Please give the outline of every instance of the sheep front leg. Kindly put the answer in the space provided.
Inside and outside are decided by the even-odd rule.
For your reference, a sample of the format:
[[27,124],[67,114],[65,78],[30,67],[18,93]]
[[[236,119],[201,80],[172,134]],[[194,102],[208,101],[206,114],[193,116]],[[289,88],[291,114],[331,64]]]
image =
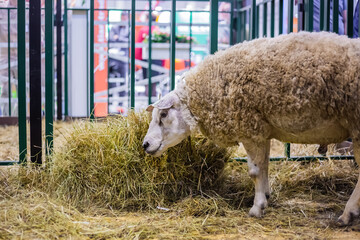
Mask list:
[[267,200],[270,196],[270,191],[268,177],[269,154],[270,150],[270,140],[267,140],[260,143],[256,142],[242,142],[248,155],[248,169],[250,177],[254,180],[255,186],[255,193],[254,204],[249,213],[250,216],[260,217],[263,215],[263,211],[267,206]]
[[[358,181],[352,194],[346,205],[345,209],[343,213],[339,218],[338,221],[338,225],[343,226],[349,225],[353,219],[359,216],[360,212],[360,174],[358,180]],[[353,146],[354,156],[356,161],[359,166],[360,164],[360,141],[358,138],[354,139],[353,140]]]

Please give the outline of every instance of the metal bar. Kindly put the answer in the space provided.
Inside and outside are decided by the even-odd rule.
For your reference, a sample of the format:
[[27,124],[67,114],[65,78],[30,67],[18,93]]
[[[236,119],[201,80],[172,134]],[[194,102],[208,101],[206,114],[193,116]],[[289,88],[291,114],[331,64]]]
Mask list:
[[172,0],[171,11],[171,26],[170,45],[170,89],[173,90],[174,90],[175,86],[175,60],[176,54],[175,50],[176,34],[176,1],[174,0]]
[[[90,63],[89,65],[89,43],[89,11],[86,15],[86,50],[86,59],[87,59],[86,63],[86,67],[87,71],[86,70],[87,79],[89,79],[89,73],[90,75],[89,67]],[[87,96],[87,109],[89,110],[88,114],[89,118],[91,115],[90,104],[89,87],[89,82],[88,80],[86,81],[87,87],[86,85],[87,92],[86,90]]]
[[[239,43],[237,42],[242,42],[242,27],[241,29],[242,21],[241,22],[242,15],[243,13],[239,11],[237,11],[236,14],[236,26],[237,30],[236,35],[236,42]],[[239,7],[239,3],[240,2],[236,1],[236,8],[239,9],[240,5]]]
[[305,30],[311,32],[313,31],[313,0],[305,0]]
[[324,31],[330,31],[330,0],[324,0]]
[[339,1],[333,1],[333,32],[338,33],[339,31]]
[[285,154],[286,158],[290,158],[291,151],[290,148],[290,143],[286,143],[284,144],[285,148]]
[[[231,11],[230,14],[230,24],[229,28],[230,28],[229,44],[232,45],[234,44],[233,37],[233,20],[234,16],[233,18],[234,14],[234,1],[235,0],[231,1],[230,6]],[[191,43],[191,40],[190,41]]]
[[19,139],[19,160],[22,164],[27,161],[27,139],[26,102],[26,22],[25,15],[26,17],[25,4],[25,0],[18,0],[17,17],[17,42],[18,50],[17,48],[18,68],[18,103]]
[[132,0],[131,3],[131,47],[131,72],[130,99],[130,107],[133,108],[135,107],[135,8],[136,10],[135,0]]
[[325,15],[324,12],[325,1],[327,0],[320,0],[320,31],[324,31],[324,24],[325,26],[324,22],[325,20],[324,16]]
[[64,14],[63,18],[64,36],[64,109],[64,114],[66,118],[68,115],[68,5],[67,0],[64,0]]
[[[131,58],[130,54],[132,54],[132,52],[130,48],[131,44],[131,37],[128,38],[127,46],[130,51],[128,51],[127,62],[127,66],[129,67],[130,65],[130,71],[128,71],[128,74],[129,74],[135,74],[131,72],[133,68],[131,66]],[[128,80],[129,76],[129,75],[127,77],[127,82],[126,82],[128,89],[127,95],[128,99],[127,98],[128,103],[128,107],[130,106],[129,99],[129,94],[131,89],[130,89],[131,87]],[[128,29],[132,30],[131,25],[131,21],[130,16],[131,12],[129,11],[127,11],[128,21],[127,20],[128,25]]]
[[270,31],[271,37],[274,37],[275,35],[275,0],[272,0],[271,3],[271,20]]
[[279,35],[283,34],[283,11],[284,13],[283,8],[283,0],[279,0]]
[[152,0],[148,0],[149,4],[149,21],[148,19],[149,28],[148,47],[148,104],[150,105],[152,102],[152,98],[151,100],[152,94],[152,79],[151,81],[152,73]]
[[348,6],[347,11],[346,15],[347,13],[347,18],[346,22],[347,32],[348,37],[352,38],[353,36],[353,3],[354,5],[353,0],[347,0],[347,4]]
[[210,43],[210,54],[214,54],[218,49],[218,0],[210,0]]
[[267,10],[268,6],[267,8],[267,3],[264,3],[263,8],[263,36],[267,37],[265,36],[267,36]]
[[8,99],[9,103],[8,104],[9,116],[11,116],[11,64],[10,41],[11,40],[10,33],[10,11],[8,8],[7,15],[8,19],[7,17],[8,37],[8,72]]
[[32,163],[42,164],[42,142],[41,101],[41,1],[34,0],[30,0],[29,19],[29,45],[30,53],[29,51],[30,67],[30,136],[31,158]]
[[89,84],[90,98],[89,96],[90,108],[90,118],[92,121],[95,117],[94,106],[94,0],[90,0],[90,43],[89,45],[90,49],[89,54],[90,52],[90,59],[89,68],[90,76],[89,80],[90,80]]
[[56,60],[57,67],[56,68],[57,72],[56,76],[57,82],[57,118],[58,120],[62,120],[62,22],[62,1],[58,0],[56,6],[56,32],[57,30],[56,37],[57,38],[56,43],[57,47]]
[[110,114],[109,109],[110,111],[110,104],[109,87],[109,72],[110,72],[109,49],[110,43],[109,45],[110,35],[110,30],[109,23],[110,25],[109,16],[109,11],[107,11],[107,37],[108,35],[107,42],[107,58],[108,62],[107,67],[107,111],[108,115]]
[[189,70],[191,67],[192,63],[191,59],[192,47],[192,12],[190,12],[189,30],[190,39],[189,46]]
[[19,164],[19,162],[15,161],[0,161],[0,166],[9,166]]
[[287,32],[289,33],[293,32],[293,15],[294,9],[293,0],[288,0],[288,27]]
[[259,27],[260,29],[259,24],[260,21],[259,20],[260,15],[259,17],[260,13],[260,6],[258,6],[260,5],[256,6],[256,25],[255,23],[256,29],[256,38],[259,38]]
[[[274,162],[279,161],[293,161],[297,162],[304,161],[315,161],[320,160],[318,161],[331,160],[350,160],[354,159],[354,156],[350,155],[345,155],[343,156],[330,156],[326,157],[322,156],[294,156],[289,158],[283,157],[274,157],[270,158],[270,161]],[[247,158],[246,157],[238,158],[236,157],[232,160],[239,162],[247,162]]]
[[53,147],[53,115],[54,111],[53,100],[54,99],[53,94],[54,65],[53,60],[54,62],[54,58],[53,51],[54,51],[53,44],[53,26],[54,22],[53,13],[53,0],[49,0],[45,2],[45,140],[45,152],[47,155],[52,153]]
[[256,0],[252,0],[251,9],[251,20],[250,24],[251,34],[251,39],[255,39],[256,37]]
[[[132,11],[128,9],[124,9],[106,8],[97,8],[93,10],[96,11],[110,11],[108,10],[115,11]],[[191,12],[189,11],[200,13],[205,13],[210,11],[208,10],[177,10],[177,12]],[[91,9],[89,8],[68,8],[68,10],[84,11],[88,11]],[[158,12],[169,12],[169,10],[165,9],[161,10],[155,10]],[[268,0],[261,2],[256,5],[260,5],[264,3],[264,2],[268,2],[272,0]],[[241,8],[240,11],[248,10],[249,8],[247,7],[243,7],[245,8]],[[229,13],[232,11],[219,11],[219,13]],[[134,10],[137,12],[141,12],[145,11],[141,9],[139,10]],[[2,9],[1,7],[0,10]],[[172,0],[168,0],[170,1]],[[210,0],[206,0],[208,1]],[[223,2],[222,0],[221,2]]]

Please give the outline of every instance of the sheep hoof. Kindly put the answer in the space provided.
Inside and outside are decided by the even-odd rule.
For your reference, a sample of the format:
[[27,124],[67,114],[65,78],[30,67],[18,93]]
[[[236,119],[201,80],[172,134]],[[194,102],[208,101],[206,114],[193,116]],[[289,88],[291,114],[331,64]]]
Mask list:
[[335,222],[335,226],[340,227],[345,227],[349,225],[349,223],[346,223],[341,219],[340,218]]
[[251,209],[250,208],[249,214],[251,217],[255,217],[259,218],[263,216],[263,210],[261,208],[254,205]]

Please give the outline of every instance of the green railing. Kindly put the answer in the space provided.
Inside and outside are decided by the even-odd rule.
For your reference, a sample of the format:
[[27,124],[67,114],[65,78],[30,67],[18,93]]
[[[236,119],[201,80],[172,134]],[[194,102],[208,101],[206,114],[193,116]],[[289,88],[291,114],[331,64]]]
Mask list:
[[[284,19],[287,18],[287,33],[293,32],[294,4],[293,0],[284,1],[266,0],[261,1],[251,0],[251,5],[243,7],[242,0],[229,0],[231,11],[227,12],[231,16],[230,29],[230,44],[265,36],[274,37],[277,28],[277,34],[284,34]],[[131,17],[129,21],[130,35],[129,45],[131,50],[130,67],[130,107],[135,108],[135,47],[135,12],[145,10],[137,10],[135,0],[131,0],[131,9],[94,9],[94,0],[90,0],[90,8],[68,8],[66,0],[63,17],[64,31],[64,74],[64,86],[65,90],[64,103],[64,115],[68,117],[68,12],[77,10],[86,12],[87,20],[87,32],[89,36],[87,48],[89,56],[88,71],[88,89],[89,115],[91,119],[95,119],[94,110],[94,25],[94,11],[127,11]],[[8,12],[8,27],[10,23],[10,11],[17,11],[18,33],[17,39],[18,55],[18,111],[19,133],[19,161],[0,161],[0,165],[10,165],[26,161],[27,157],[26,111],[26,76],[25,7],[25,0],[18,0],[18,8],[0,8]],[[51,154],[53,146],[54,86],[54,43],[53,35],[54,25],[54,10],[53,1],[46,1],[45,9],[45,58],[46,62],[45,69],[45,112],[46,154]],[[176,0],[171,0],[171,10],[162,10],[171,12],[171,20],[170,63],[169,80],[170,90],[175,88],[175,61],[176,45],[175,41],[176,27],[176,12],[187,11],[190,15],[190,37],[192,37],[193,16],[194,12],[207,12],[199,11],[176,10]],[[313,22],[313,0],[299,0],[298,9],[298,30],[312,31],[314,27]],[[218,14],[221,13],[218,8],[218,0],[210,0],[210,36],[209,53],[215,53],[218,48]],[[330,0],[321,1],[320,20],[320,30],[330,30]],[[148,46],[148,61],[147,66],[149,74],[148,81],[148,103],[152,103],[152,78],[151,74],[153,66],[152,61],[152,44],[151,37],[149,37]],[[296,161],[329,158],[321,156],[295,157],[290,155],[290,144],[285,144],[285,157],[272,158],[271,161],[286,160]],[[347,33],[350,38],[353,34],[352,26],[353,14],[353,2],[348,0],[348,16]],[[334,1],[333,12],[333,21],[338,23],[338,1]],[[352,156],[331,156],[332,159],[352,159]],[[150,36],[153,23],[151,17],[149,17],[148,23]],[[10,53],[9,54],[8,64],[9,74],[9,87],[10,85]],[[31,151],[32,161],[40,161]],[[9,90],[9,110],[11,110],[11,95]],[[10,35],[9,31],[8,44],[8,52],[10,52]],[[333,28],[334,33],[339,31],[336,23]],[[191,40],[189,44],[190,49],[189,54],[191,54],[193,44]],[[237,161],[246,161],[246,158],[236,158]],[[153,9],[149,8],[147,13],[151,16]],[[234,40],[232,29],[237,29]],[[40,144],[30,141],[32,147]],[[147,0],[148,4],[152,7],[152,0]],[[108,19],[105,24],[109,25],[109,14],[107,14]],[[284,12],[284,3],[288,5]],[[274,15],[278,8],[278,16]],[[109,87],[107,93],[109,103]],[[106,49],[109,51],[109,41]],[[38,93],[41,94],[41,88]]]

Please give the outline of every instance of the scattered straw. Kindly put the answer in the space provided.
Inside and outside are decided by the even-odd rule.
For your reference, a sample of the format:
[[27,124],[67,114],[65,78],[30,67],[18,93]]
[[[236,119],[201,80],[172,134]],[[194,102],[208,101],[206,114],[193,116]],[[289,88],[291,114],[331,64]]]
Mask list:
[[31,166],[26,168],[10,167],[0,169],[0,239],[20,238],[27,239],[114,239],[118,238],[125,239],[262,239],[266,238],[287,239],[359,239],[360,235],[357,229],[358,220],[353,227],[341,229],[333,227],[332,223],[341,213],[357,181],[357,172],[352,161],[334,161],[303,163],[295,162],[271,162],[270,167],[270,181],[272,193],[266,214],[262,219],[250,218],[247,213],[252,204],[254,193],[254,185],[247,173],[247,165],[235,162],[227,163],[231,152],[217,147],[201,136],[195,136],[169,151],[159,159],[145,155],[141,148],[141,144],[149,119],[145,114],[130,114],[128,118],[118,117],[98,122],[77,122],[70,131],[60,131],[62,146],[56,149],[53,159],[40,169]]

